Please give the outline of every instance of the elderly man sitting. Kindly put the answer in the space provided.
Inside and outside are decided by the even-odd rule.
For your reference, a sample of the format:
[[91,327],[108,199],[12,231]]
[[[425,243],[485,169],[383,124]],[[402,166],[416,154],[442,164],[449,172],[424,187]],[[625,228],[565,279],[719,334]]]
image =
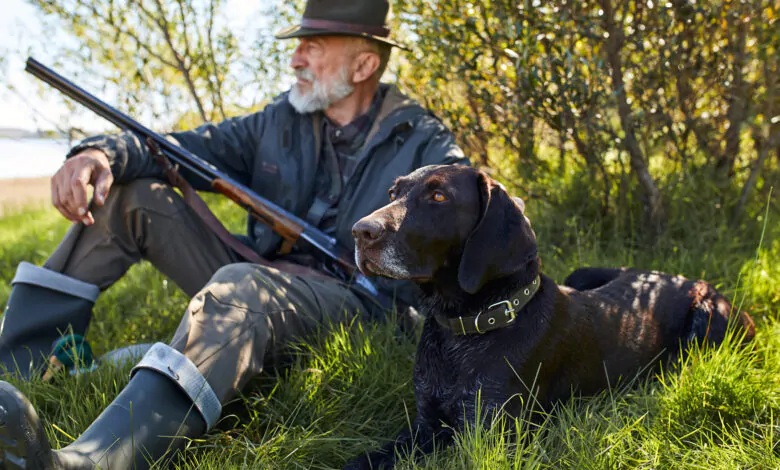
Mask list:
[[[75,225],[42,268],[24,262],[18,269],[0,336],[0,364],[32,378],[38,375],[51,344],[66,328],[83,335],[89,322],[93,303],[101,291],[115,283],[133,263],[145,258],[193,297],[170,344],[157,343],[136,366],[127,387],[74,443],[52,452],[38,417],[27,399],[8,383],[0,382],[0,458],[5,468],[143,468],[189,437],[199,436],[215,424],[225,403],[289,340],[315,331],[318,327],[359,315],[367,319],[380,317],[388,307],[346,280],[334,278],[307,253],[298,251],[277,259],[280,237],[250,218],[244,244],[215,233],[163,179],[164,175],[141,141],[127,133],[87,139],[74,148],[52,182],[53,204]],[[298,83],[259,112],[169,135],[181,145],[274,202],[308,220],[349,248],[354,246],[350,231],[354,222],[385,204],[392,180],[427,164],[468,163],[449,131],[417,103],[380,81],[393,45],[385,25],[389,9],[387,0],[311,0],[306,7],[301,24],[281,32],[277,37],[299,39],[291,61]],[[384,294],[408,305],[415,301],[410,283],[380,285]],[[272,267],[251,262],[257,255],[271,260]],[[87,202],[87,185],[95,186],[93,205]],[[204,189],[194,178],[188,181],[198,189]]]

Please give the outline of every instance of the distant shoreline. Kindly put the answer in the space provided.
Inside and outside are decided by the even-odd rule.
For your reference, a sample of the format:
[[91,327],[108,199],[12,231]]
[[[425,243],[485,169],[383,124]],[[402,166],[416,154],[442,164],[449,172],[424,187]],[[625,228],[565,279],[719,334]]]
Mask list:
[[11,139],[51,139],[60,140],[67,139],[67,135],[64,135],[57,131],[51,130],[44,130],[32,131],[24,129],[0,127],[0,138]]

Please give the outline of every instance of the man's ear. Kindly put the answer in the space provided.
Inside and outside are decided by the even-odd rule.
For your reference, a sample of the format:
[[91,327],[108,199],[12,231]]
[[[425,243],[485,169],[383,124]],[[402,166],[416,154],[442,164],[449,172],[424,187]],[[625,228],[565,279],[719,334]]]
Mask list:
[[365,51],[358,54],[355,58],[353,63],[355,67],[352,77],[352,83],[361,83],[371,78],[378,69],[381,62],[377,53]]
[[475,227],[466,242],[461,256],[458,273],[458,279],[461,289],[474,295],[486,282],[512,274],[521,270],[535,257],[536,251],[535,236],[523,212],[524,204],[511,197],[502,187],[480,171],[477,178],[481,203],[482,214]]

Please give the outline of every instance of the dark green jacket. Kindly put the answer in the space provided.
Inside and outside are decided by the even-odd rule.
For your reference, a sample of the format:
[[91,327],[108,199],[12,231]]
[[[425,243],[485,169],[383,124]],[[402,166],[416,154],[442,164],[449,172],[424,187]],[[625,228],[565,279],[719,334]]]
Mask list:
[[[320,136],[321,113],[299,114],[292,108],[285,92],[259,112],[226,120],[217,124],[207,124],[190,131],[171,133],[168,137],[245,185],[289,211],[303,218],[314,200],[314,179],[321,147]],[[455,144],[453,135],[440,121],[414,101],[406,97],[394,86],[382,85],[385,96],[378,116],[359,155],[355,172],[345,186],[339,209],[335,236],[339,242],[349,249],[354,249],[351,228],[354,222],[389,202],[387,192],[396,177],[406,174],[424,165],[434,164],[469,163],[461,149]],[[95,147],[105,151],[111,163],[116,184],[142,177],[164,177],[161,171],[140,141],[131,133],[88,138],[70,151],[71,156],[83,148]],[[272,258],[282,239],[265,226],[249,216],[248,234],[259,253]],[[201,190],[209,190],[210,186],[185,174],[192,185]],[[400,287],[398,283],[379,281],[384,291]],[[396,293],[409,302],[407,288]]]

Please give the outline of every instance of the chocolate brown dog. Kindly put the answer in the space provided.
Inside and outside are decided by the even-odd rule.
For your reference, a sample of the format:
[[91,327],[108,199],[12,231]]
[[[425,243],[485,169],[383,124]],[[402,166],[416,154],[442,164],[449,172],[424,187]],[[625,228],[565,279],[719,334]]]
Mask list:
[[389,192],[391,203],[354,224],[357,264],[365,274],[415,280],[423,292],[420,308],[426,318],[417,353],[413,379],[418,414],[411,427],[384,448],[350,462],[347,469],[392,468],[398,454],[405,455],[413,451],[428,452],[451,441],[454,432],[475,421],[476,395],[481,390],[481,409],[488,414],[502,409],[516,416],[522,407],[521,396],[533,395],[541,409],[570,397],[573,392],[590,395],[634,376],[641,370],[682,351],[691,342],[718,344],[723,340],[730,322],[737,324],[747,341],[753,337],[754,325],[748,314],[731,314],[731,305],[709,283],[661,273],[626,269],[580,269],[571,274],[563,287],[541,273],[535,238],[521,200],[509,196],[502,186],[477,169],[461,166],[428,166],[398,179]]

